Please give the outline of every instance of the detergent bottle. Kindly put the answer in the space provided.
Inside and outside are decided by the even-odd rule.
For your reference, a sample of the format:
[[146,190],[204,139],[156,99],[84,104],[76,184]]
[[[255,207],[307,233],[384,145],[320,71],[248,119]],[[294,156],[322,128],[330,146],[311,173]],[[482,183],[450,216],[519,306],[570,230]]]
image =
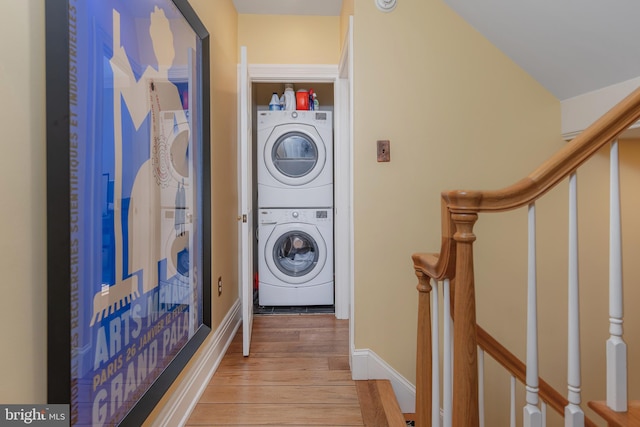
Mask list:
[[307,90],[303,89],[299,89],[296,93],[296,109],[299,110],[309,110],[309,93]]
[[273,94],[271,100],[269,104],[269,110],[280,110],[280,100],[276,92],[273,92]]
[[296,108],[296,96],[292,84],[285,84],[285,88],[283,96],[284,96],[284,110],[291,111],[295,110]]
[[309,110],[314,110],[314,105],[313,101],[315,93],[313,89],[309,89]]

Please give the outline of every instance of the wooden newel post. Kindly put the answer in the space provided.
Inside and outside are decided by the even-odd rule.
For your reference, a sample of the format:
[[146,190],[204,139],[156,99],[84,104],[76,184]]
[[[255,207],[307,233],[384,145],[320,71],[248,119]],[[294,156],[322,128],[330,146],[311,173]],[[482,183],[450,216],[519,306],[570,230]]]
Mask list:
[[473,227],[479,216],[475,213],[452,213],[451,218],[455,224],[456,257],[457,257],[454,294],[455,298],[454,311],[454,333],[453,412],[452,427],[479,427],[478,388],[477,343],[473,259],[473,242],[477,239],[473,232]]
[[423,427],[427,427],[431,425],[432,412],[432,395],[431,391],[432,383],[432,351],[430,295],[432,288],[429,277],[422,271],[416,270],[416,276],[418,277],[419,305],[418,309],[416,378],[416,426]]

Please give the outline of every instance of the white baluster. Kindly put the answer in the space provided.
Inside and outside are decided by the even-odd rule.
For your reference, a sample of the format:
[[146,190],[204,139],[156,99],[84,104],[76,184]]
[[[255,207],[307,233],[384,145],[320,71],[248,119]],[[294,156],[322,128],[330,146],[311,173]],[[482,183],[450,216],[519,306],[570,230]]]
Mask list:
[[510,379],[510,427],[516,427],[516,380],[515,376],[511,376]]
[[453,328],[450,307],[450,283],[449,279],[445,279],[443,292],[444,296],[443,307],[444,336],[443,369],[443,427],[451,427],[452,423],[452,394],[453,372],[453,338],[452,334]]
[[439,353],[439,296],[438,283],[436,280],[432,280],[432,357],[432,416],[431,427],[440,427],[440,398]]
[[523,409],[523,427],[541,427],[542,423],[542,418],[540,410],[537,406],[539,402],[538,395],[538,347],[537,324],[537,288],[536,265],[536,228],[535,203],[529,204],[528,215],[528,272],[527,325],[526,384],[526,401],[527,403]]
[[479,346],[478,349],[478,395],[479,399],[478,403],[479,407],[479,427],[484,427],[485,423],[484,421],[485,416],[484,399],[484,352]]
[[578,255],[577,187],[577,175],[574,171],[570,176],[569,183],[569,258],[568,281],[568,394],[569,403],[565,408],[565,427],[584,427],[584,413],[580,407],[581,399],[580,341],[579,298]]
[[546,427],[547,413],[547,406],[546,402],[542,401],[541,403],[542,421],[542,427]]
[[607,405],[615,411],[622,412],[627,411],[627,351],[626,344],[623,339],[623,300],[622,277],[621,230],[618,146],[618,140],[611,142],[610,159],[610,233],[609,276],[609,296],[610,336],[606,344],[607,364]]

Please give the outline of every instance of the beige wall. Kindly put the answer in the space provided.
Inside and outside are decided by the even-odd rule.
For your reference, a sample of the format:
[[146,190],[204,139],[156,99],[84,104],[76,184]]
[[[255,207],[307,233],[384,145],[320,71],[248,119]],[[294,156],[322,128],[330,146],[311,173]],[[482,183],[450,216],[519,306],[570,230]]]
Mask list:
[[340,18],[336,16],[298,16],[286,15],[282,16],[264,15],[240,14],[238,20],[238,46],[247,46],[247,55],[249,64],[337,64],[339,60],[341,41],[339,37]]
[[[231,0],[217,1],[213,2],[206,0],[190,0],[191,4],[210,33],[211,89],[211,166],[212,190],[212,330],[215,330],[238,297],[238,245],[237,228],[238,196],[236,183],[237,179],[237,65],[238,61],[237,34],[237,14]],[[218,278],[223,278],[223,294],[218,298],[217,289]]]
[[4,101],[0,106],[0,122],[4,131],[2,142],[3,154],[0,158],[0,193],[4,207],[0,212],[0,220],[3,230],[0,240],[0,268],[4,273],[0,302],[0,337],[2,344],[0,355],[0,403],[46,403],[46,202],[45,111],[44,0],[23,2],[4,2],[0,22],[0,55],[3,59],[0,68],[0,92]]
[[353,15],[354,11],[354,0],[343,0],[341,12],[340,17],[340,35],[341,49],[343,45],[344,47],[345,37],[348,29],[349,23],[349,17]]
[[[355,121],[354,126],[355,306],[355,348],[370,348],[410,381],[414,381],[417,304],[416,281],[409,256],[414,252],[436,252],[440,245],[440,192],[447,189],[489,189],[503,187],[521,178],[561,146],[559,101],[550,94],[440,1],[400,2],[393,13],[381,13],[370,0],[356,0],[354,14]],[[490,328],[505,321],[485,300],[497,294],[490,289],[500,278],[478,267],[477,280],[482,283],[477,317]],[[485,239],[497,226],[478,224],[477,260],[499,248],[493,239]],[[376,140],[391,140],[391,163],[376,163]],[[509,265],[526,259],[525,246],[512,244],[502,261]],[[522,218],[517,216],[502,221],[520,223]],[[487,425],[506,425],[489,421]]]

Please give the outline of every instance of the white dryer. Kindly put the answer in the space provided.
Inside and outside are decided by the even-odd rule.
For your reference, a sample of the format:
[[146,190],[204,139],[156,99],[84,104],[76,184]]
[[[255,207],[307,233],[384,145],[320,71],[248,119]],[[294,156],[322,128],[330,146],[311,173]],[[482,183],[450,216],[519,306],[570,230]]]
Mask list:
[[328,111],[259,111],[257,123],[257,162],[258,206],[267,208],[278,207],[333,207],[333,135],[332,114]]
[[295,306],[332,305],[334,300],[333,241],[333,221],[332,208],[319,208],[315,209],[259,209],[259,240],[258,244],[259,304],[263,306]]

